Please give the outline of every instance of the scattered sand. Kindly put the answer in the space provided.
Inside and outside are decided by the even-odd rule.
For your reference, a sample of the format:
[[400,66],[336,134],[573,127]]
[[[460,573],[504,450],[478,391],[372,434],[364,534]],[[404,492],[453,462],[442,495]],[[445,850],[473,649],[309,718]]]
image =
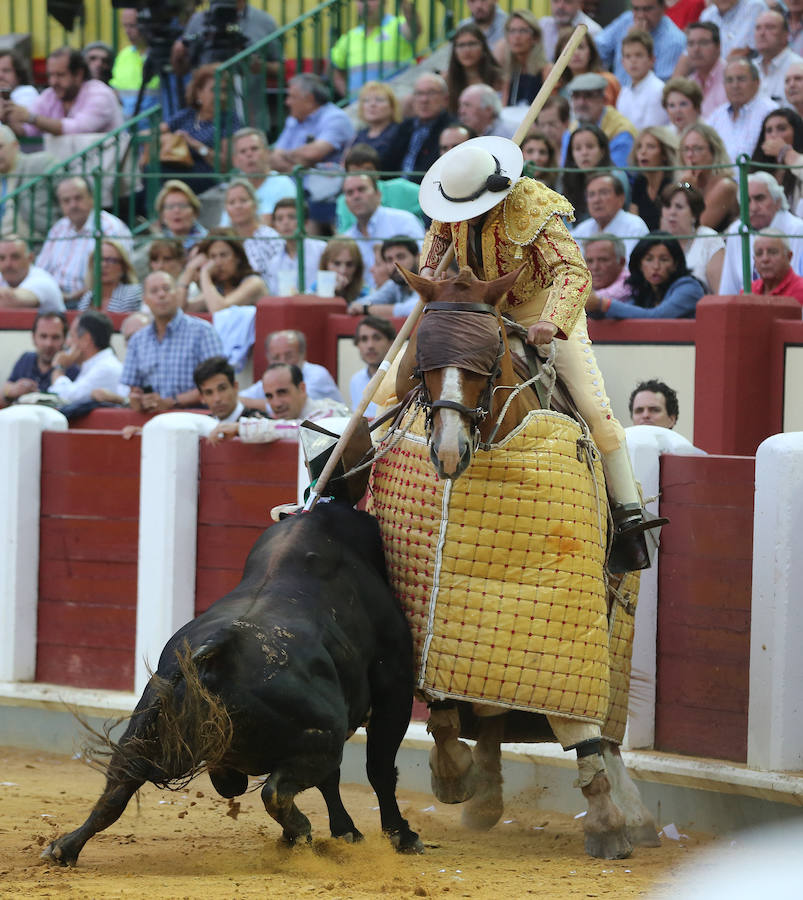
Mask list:
[[367,840],[352,846],[330,839],[323,801],[314,789],[299,796],[298,805],[313,823],[313,846],[290,850],[278,843],[279,827],[264,812],[258,790],[241,797],[238,817],[227,815],[230,803],[217,795],[204,775],[183,792],[173,793],[146,786],[117,823],[88,842],[75,869],[62,869],[40,863],[41,847],[82,823],[101,790],[103,777],[76,759],[0,747],[0,893],[1,897],[106,898],[292,898],[317,897],[338,900],[361,898],[470,897],[474,900],[515,900],[520,897],[559,898],[629,898],[672,887],[679,866],[712,839],[700,834],[677,841],[664,839],[661,849],[637,849],[628,861],[593,860],[584,855],[581,823],[568,816],[536,808],[535,792],[510,799],[503,821],[488,833],[470,832],[460,825],[460,807],[437,804],[430,795],[399,791],[400,808],[427,845],[425,855],[398,855],[381,836],[375,798],[370,788],[348,784],[343,790],[344,802]]

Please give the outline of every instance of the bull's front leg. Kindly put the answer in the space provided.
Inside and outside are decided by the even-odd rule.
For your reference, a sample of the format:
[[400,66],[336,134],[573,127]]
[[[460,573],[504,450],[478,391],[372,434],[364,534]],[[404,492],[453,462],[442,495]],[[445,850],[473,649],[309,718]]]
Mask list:
[[261,795],[266,811],[282,827],[284,840],[292,847],[301,841],[307,843],[311,843],[311,826],[309,820],[295,805],[294,798],[301,791],[310,785],[301,786],[294,777],[279,768],[268,778],[263,787]]
[[318,786],[326,804],[329,818],[331,835],[335,838],[342,839],[349,843],[362,840],[363,836],[356,827],[351,817],[343,804],[340,792],[340,768],[328,775]]
[[129,779],[122,781],[109,778],[104,791],[84,824],[74,831],[59,838],[46,847],[41,854],[41,858],[51,863],[63,866],[75,866],[79,855],[85,844],[97,833],[107,828],[119,819],[133,794],[144,784],[144,780],[135,780]]

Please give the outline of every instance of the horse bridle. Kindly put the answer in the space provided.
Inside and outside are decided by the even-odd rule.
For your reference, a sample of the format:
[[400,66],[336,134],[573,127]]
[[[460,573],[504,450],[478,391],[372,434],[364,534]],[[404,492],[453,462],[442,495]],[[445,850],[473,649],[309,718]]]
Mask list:
[[[500,325],[498,330],[499,342],[496,359],[488,376],[487,382],[478,399],[478,405],[472,408],[456,401],[442,400],[433,401],[428,392],[418,358],[414,375],[420,379],[420,391],[417,403],[425,412],[425,434],[428,442],[432,439],[433,415],[438,409],[451,409],[466,417],[471,423],[474,434],[474,451],[480,444],[479,424],[489,415],[495,383],[501,373],[500,362],[505,352],[505,345]],[[424,307],[422,315],[430,311],[465,312],[475,312],[492,315],[498,319],[497,309],[489,304],[466,302],[432,301]]]

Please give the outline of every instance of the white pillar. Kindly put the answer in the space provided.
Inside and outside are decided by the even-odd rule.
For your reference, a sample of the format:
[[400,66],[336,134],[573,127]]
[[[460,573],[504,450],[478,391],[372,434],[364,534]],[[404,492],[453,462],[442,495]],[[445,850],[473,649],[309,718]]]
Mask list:
[[0,681],[31,681],[35,677],[40,523],[41,437],[43,430],[64,431],[69,427],[66,418],[60,413],[47,407],[32,405],[16,405],[0,412],[0,567]]
[[[623,746],[628,749],[649,748],[654,746],[655,724],[657,626],[659,552],[650,568],[642,571],[635,620],[635,630],[633,647],[628,720]],[[635,475],[640,484],[644,498],[656,498],[647,504],[647,509],[654,514],[659,514],[660,456],[666,453],[680,455],[703,454],[686,439],[670,429],[646,425],[626,428],[627,443]]]
[[748,767],[769,770],[803,770],[803,594],[803,554],[800,547],[803,530],[803,432],[771,436],[759,446],[756,457],[756,485],[754,518],[748,735]]
[[199,437],[208,434],[216,422],[211,417],[188,413],[170,413],[154,417],[143,429],[141,450],[137,614],[135,662],[135,693],[140,694],[148,682],[148,666],[155,670],[164,645],[177,629],[194,617],[199,461]]

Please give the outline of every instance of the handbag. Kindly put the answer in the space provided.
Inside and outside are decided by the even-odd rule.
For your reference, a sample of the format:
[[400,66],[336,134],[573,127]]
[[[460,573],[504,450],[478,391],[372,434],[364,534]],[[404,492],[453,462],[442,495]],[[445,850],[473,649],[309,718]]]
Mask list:
[[[188,168],[193,168],[195,164],[188,142],[183,135],[171,132],[162,132],[159,137],[159,161]],[[150,145],[146,145],[142,160],[143,169],[150,161]]]

